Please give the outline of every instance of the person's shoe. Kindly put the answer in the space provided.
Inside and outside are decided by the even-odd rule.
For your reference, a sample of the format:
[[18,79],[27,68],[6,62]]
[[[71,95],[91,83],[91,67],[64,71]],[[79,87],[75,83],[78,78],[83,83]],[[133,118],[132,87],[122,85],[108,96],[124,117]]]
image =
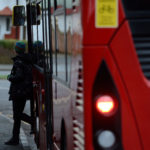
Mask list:
[[19,140],[17,139],[12,138],[6,142],[5,141],[5,145],[14,145],[14,146],[19,144]]

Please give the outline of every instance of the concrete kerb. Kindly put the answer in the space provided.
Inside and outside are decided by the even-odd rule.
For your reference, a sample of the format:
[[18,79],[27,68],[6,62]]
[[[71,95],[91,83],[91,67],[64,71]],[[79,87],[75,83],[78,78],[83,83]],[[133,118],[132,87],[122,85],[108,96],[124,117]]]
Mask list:
[[[20,130],[20,140],[24,150],[30,150],[30,147],[28,143],[27,138],[22,128]],[[6,119],[11,123],[13,124],[13,120],[2,114],[0,114],[0,116]]]
[[10,71],[12,68],[12,64],[0,64],[0,71]]

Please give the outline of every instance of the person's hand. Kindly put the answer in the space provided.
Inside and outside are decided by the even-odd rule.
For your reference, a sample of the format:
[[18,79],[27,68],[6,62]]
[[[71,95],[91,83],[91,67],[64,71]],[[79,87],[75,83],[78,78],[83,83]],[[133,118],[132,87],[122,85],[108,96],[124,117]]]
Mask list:
[[10,74],[7,76],[7,80],[9,80],[11,75]]

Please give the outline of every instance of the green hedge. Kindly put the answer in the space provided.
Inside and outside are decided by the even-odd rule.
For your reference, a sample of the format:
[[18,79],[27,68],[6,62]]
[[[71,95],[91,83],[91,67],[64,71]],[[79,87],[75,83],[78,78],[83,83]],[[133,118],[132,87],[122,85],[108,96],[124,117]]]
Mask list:
[[[9,40],[0,40],[0,47],[11,50],[15,49],[14,48],[15,44],[18,40],[11,39]],[[22,41],[26,43],[27,46],[27,42],[26,41]]]
[[[19,40],[15,40],[11,39],[13,40],[0,40],[0,64],[12,64],[12,62],[11,57],[15,56],[14,53],[13,49],[14,50],[15,43]],[[26,43],[27,46],[27,42],[26,41],[22,41]]]
[[4,48],[5,49],[12,50],[13,49],[16,42],[16,40],[0,40],[0,47]]
[[7,79],[7,75],[0,75],[0,80],[6,80]]

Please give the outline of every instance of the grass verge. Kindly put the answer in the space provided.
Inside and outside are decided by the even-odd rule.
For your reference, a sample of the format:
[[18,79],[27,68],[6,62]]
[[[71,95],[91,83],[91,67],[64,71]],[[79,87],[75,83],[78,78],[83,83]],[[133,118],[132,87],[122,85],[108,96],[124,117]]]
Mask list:
[[0,75],[0,80],[6,80],[7,79],[7,75]]

